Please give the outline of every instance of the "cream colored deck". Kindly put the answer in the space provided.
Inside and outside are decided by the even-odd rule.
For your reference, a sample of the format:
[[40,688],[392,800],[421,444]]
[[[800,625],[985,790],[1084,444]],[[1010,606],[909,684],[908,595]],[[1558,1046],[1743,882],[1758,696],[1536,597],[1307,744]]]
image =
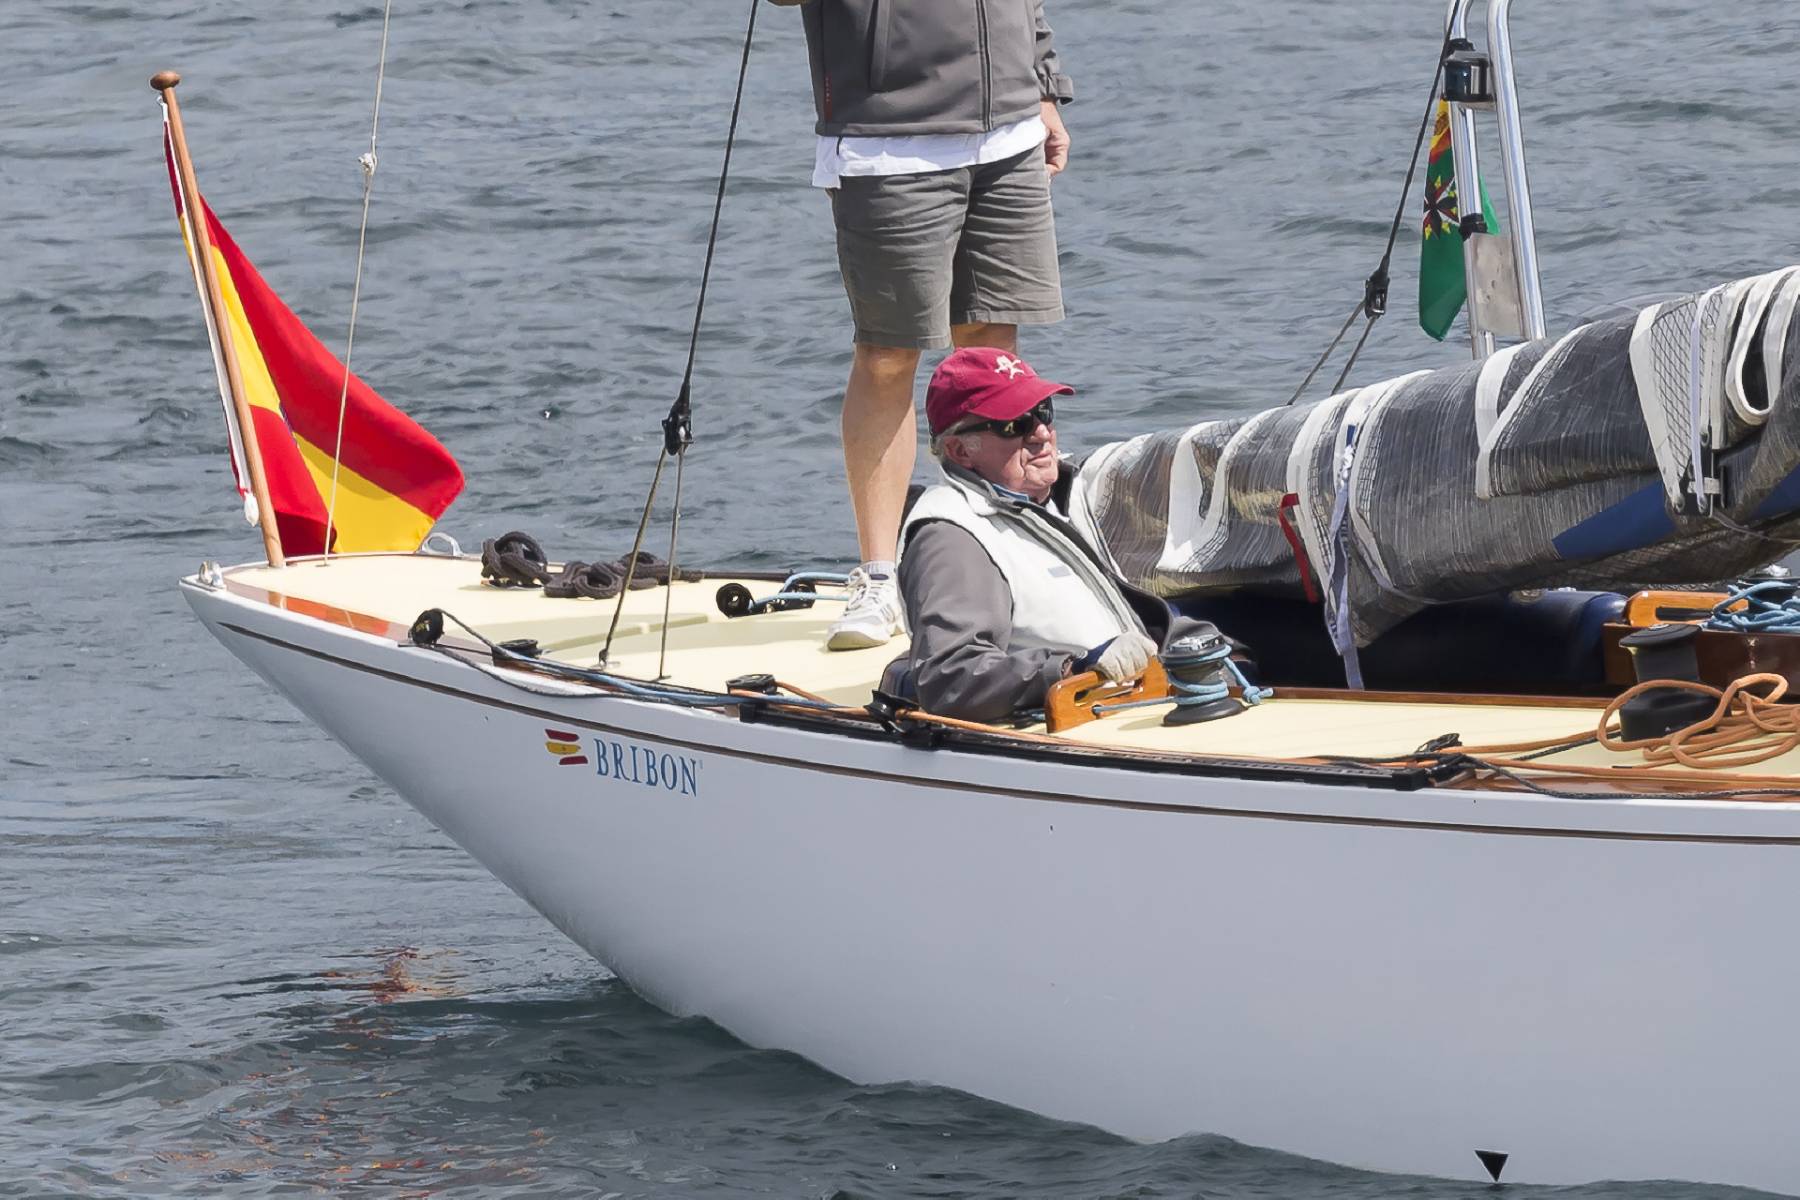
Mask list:
[[[1123,711],[1061,735],[1073,741],[1113,747],[1249,757],[1288,758],[1321,755],[1381,756],[1405,753],[1442,734],[1457,733],[1465,745],[1508,743],[1590,732],[1600,709],[1545,705],[1362,700],[1346,698],[1274,700],[1225,720],[1176,728],[1162,726],[1163,707]],[[534,637],[548,658],[593,667],[617,601],[548,598],[538,589],[497,589],[480,583],[478,561],[428,556],[372,555],[296,563],[285,568],[245,567],[227,574],[233,589],[315,616],[399,636],[421,611],[435,607],[455,615],[493,641]],[[668,674],[673,683],[719,691],[733,677],[761,672],[847,705],[865,704],[886,663],[906,649],[904,639],[870,650],[831,653],[823,648],[823,631],[840,607],[824,600],[811,609],[731,619],[718,612],[715,596],[724,579],[676,585],[669,603]],[[629,677],[651,680],[656,674],[665,588],[629,592],[613,650],[613,671]],[[1636,766],[1640,758],[1587,747],[1558,756],[1558,760],[1593,766]],[[1752,768],[1763,775],[1800,773],[1800,751]],[[745,583],[756,596],[771,594],[778,585],[760,580]]]
[[[525,637],[537,639],[544,656],[584,667],[594,667],[618,601],[549,598],[539,589],[497,588],[481,583],[479,562],[426,555],[366,555],[300,562],[281,569],[255,567],[232,570],[230,583],[285,598],[290,608],[317,605],[407,626],[426,608],[441,608],[496,642]],[[611,670],[628,677],[651,680],[656,676],[665,597],[670,603],[667,672],[672,682],[720,691],[728,679],[762,671],[839,702],[865,704],[886,663],[906,649],[904,639],[870,650],[833,653],[823,649],[823,631],[842,606],[822,601],[813,607],[731,620],[718,611],[716,593],[726,580],[676,584],[672,596],[662,587],[629,591],[611,653]],[[755,596],[771,595],[779,586],[769,581],[745,582]],[[457,637],[461,632],[447,622],[446,636]]]

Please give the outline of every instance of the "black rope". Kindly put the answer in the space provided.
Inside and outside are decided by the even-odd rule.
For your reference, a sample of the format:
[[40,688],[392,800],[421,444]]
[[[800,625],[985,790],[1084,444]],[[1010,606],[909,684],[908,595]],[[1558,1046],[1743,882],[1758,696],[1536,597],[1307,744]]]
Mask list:
[[1598,793],[1567,788],[1554,788],[1531,779],[1514,770],[1471,756],[1466,762],[1473,767],[1491,772],[1535,794],[1558,799],[1591,800],[1598,796],[1608,801],[1641,800],[1695,800],[1749,797],[1800,796],[1800,788],[1777,785],[1723,789],[1697,789],[1685,792],[1664,791],[1628,792],[1607,791]]
[[1286,404],[1292,406],[1341,342],[1359,311],[1364,315],[1367,323],[1333,389],[1334,394],[1345,382],[1375,323],[1387,310],[1392,255],[1405,214],[1419,159],[1436,110],[1444,64],[1455,41],[1447,28],[1432,78],[1425,112],[1416,137],[1402,191],[1380,263],[1364,282],[1364,297]]
[[1331,390],[1334,395],[1341,390],[1349,374],[1366,343],[1380,312],[1376,312],[1367,321],[1342,370],[1335,381]]
[[[716,195],[685,367],[677,397],[662,422],[663,442],[630,555],[626,556],[626,575],[600,657],[601,664],[606,662],[638,564],[649,517],[665,463],[670,454],[678,457],[677,479],[686,449],[692,444],[691,385],[708,283],[716,249],[717,236],[754,33],[759,0],[750,0],[750,9],[726,143]],[[675,538],[679,528],[679,488],[671,518],[670,564],[674,563],[676,551]],[[662,652],[666,655],[667,622],[665,617]],[[671,585],[675,577],[671,567]]]
[[[536,688],[503,674],[485,669],[472,650],[442,644],[441,640],[446,623],[454,624],[482,644],[495,666],[504,664],[527,669],[561,681],[609,687],[615,696],[696,708],[731,708],[767,702],[767,697],[720,694],[676,684],[650,683],[596,670],[591,670],[516,650],[510,643],[496,643],[457,616],[442,609],[427,609],[416,618],[409,635],[410,644],[483,671],[489,677],[533,694],[570,698],[566,692]],[[836,713],[840,707],[832,702],[793,697],[781,699],[784,706]]]
[[1360,300],[1352,309],[1335,336],[1326,349],[1316,361],[1284,406],[1290,406],[1299,398],[1340,343],[1363,308]]
[[626,569],[614,613],[598,661],[603,667],[609,660],[611,646],[618,627],[624,603],[630,591],[630,584],[635,572],[655,495],[668,454],[665,450],[658,455],[652,480],[634,540],[632,551],[625,557]]
[[[1352,766],[1386,765],[1400,760],[1428,765],[1435,775],[1485,771],[1507,780],[1532,793],[1552,798],[1576,800],[1687,800],[1800,795],[1800,786],[1769,785],[1721,789],[1700,788],[1684,791],[1647,791],[1643,792],[1593,791],[1552,787],[1509,767],[1457,750],[1448,750],[1413,754],[1391,758],[1339,755],[1324,756],[1323,762]],[[1590,735],[1516,757],[1520,760],[1534,760],[1597,742],[1596,737]],[[1555,764],[1542,768],[1546,773],[1556,774]]]
[[663,423],[665,453],[678,454],[691,442],[691,383],[710,272],[713,261],[723,201],[726,190],[730,160],[738,124],[757,14],[758,0],[751,0],[748,24],[742,51],[740,69],[717,191],[690,340],[688,357],[678,395]]
[[666,657],[672,598],[675,583],[680,578],[676,558],[680,516],[685,452],[676,456],[676,478],[674,502],[671,519],[665,600],[657,673],[656,677],[659,681],[667,678]]

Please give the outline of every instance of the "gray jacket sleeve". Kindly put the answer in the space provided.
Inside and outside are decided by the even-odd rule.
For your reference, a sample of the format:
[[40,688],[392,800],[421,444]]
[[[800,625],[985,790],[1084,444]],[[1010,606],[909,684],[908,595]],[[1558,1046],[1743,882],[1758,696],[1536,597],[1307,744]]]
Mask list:
[[1042,0],[1035,4],[1034,20],[1036,47],[1036,69],[1042,98],[1055,100],[1060,104],[1072,101],[1074,96],[1072,79],[1061,73],[1059,58],[1053,44],[1053,32],[1044,16]]
[[1049,687],[1063,676],[1066,663],[1085,651],[1080,647],[1010,650],[1012,600],[1005,579],[972,534],[946,521],[924,522],[910,534],[899,568],[899,583],[911,633],[911,653],[920,704],[933,713],[978,721],[1002,720],[1017,709],[1041,707]]

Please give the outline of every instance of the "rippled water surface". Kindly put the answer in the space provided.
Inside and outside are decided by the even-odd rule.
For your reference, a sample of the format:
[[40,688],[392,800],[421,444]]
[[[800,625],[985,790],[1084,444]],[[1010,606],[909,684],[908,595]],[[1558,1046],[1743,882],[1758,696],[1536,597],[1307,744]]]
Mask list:
[[[4,2],[7,86],[0,96],[0,862],[0,1195],[391,1194],[693,1196],[1467,1196],[1474,1186],[1354,1173],[1204,1135],[1146,1147],[927,1086],[861,1087],[644,1005],[579,952],[212,643],[172,585],[203,558],[248,559],[260,548],[235,515],[205,342],[168,199],[150,73],[177,67],[202,188],[273,285],[333,345],[345,334],[381,12],[372,5]],[[460,456],[470,484],[444,525],[465,542],[524,526],[570,557],[624,548],[681,367],[746,10],[723,0],[401,0],[396,4],[356,367]],[[1070,320],[1024,341],[1036,366],[1081,388],[1062,435],[1071,446],[1283,401],[1355,299],[1387,232],[1438,39],[1435,1],[1049,1],[1078,90],[1073,169],[1055,185]],[[1713,282],[1800,259],[1800,10],[1788,0],[1705,4],[1522,3],[1515,28],[1552,328],[1610,299]],[[834,424],[849,338],[823,198],[806,186],[812,155],[803,53],[792,11],[763,9],[702,347],[684,543],[696,557],[750,564],[851,555]],[[1459,361],[1464,351],[1424,340],[1408,314],[1415,251],[1402,240],[1391,317],[1376,330],[1358,378]],[[1561,1190],[1580,1197],[1682,1197],[1720,1190],[1643,1183]]]

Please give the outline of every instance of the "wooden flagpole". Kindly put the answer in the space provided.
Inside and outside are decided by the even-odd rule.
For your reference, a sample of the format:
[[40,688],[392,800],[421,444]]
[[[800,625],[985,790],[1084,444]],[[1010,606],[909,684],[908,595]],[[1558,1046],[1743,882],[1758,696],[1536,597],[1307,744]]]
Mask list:
[[210,237],[187,146],[175,91],[181,77],[176,71],[161,71],[149,82],[161,95],[167,111],[172,148],[183,195],[183,207],[194,252],[199,260],[204,301],[211,316],[226,370],[232,405],[237,417],[251,489],[256,505],[268,562],[273,567],[286,566],[273,505],[270,500],[251,405],[247,397],[230,332],[230,322],[219,281]]

